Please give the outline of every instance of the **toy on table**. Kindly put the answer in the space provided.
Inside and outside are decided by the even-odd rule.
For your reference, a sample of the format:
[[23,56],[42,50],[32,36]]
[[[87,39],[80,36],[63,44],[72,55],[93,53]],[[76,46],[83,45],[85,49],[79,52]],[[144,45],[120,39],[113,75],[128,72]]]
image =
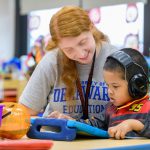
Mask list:
[[2,63],[2,70],[5,75],[5,77],[4,75],[5,79],[13,79],[11,78],[15,79],[18,79],[20,77],[21,73],[21,69],[22,65],[21,67],[21,62],[19,58],[15,57],[13,58],[8,61]]
[[0,150],[20,150],[18,149],[23,150],[49,150],[51,149],[53,145],[53,141],[49,140],[36,140],[34,139],[30,140],[24,139],[20,139],[22,140],[4,140],[0,141]]
[[[30,120],[32,125],[29,130],[27,134],[28,137],[30,138],[41,139],[45,139],[60,140],[71,141],[75,139],[77,134],[82,132],[88,134],[92,136],[94,136],[102,138],[109,138],[108,132],[98,128],[90,126],[91,125],[86,124],[73,120],[58,119],[42,118],[35,118]],[[60,130],[55,131],[51,130],[45,131],[41,131],[42,126],[55,127]]]
[[0,103],[3,107],[2,120],[1,119],[0,133],[0,137],[3,138],[14,139],[18,139],[22,138],[26,134],[29,129],[30,125],[30,116],[28,112],[25,107],[18,103],[8,102],[3,102],[5,103]]
[[1,125],[2,117],[3,109],[3,105],[0,105],[0,127]]

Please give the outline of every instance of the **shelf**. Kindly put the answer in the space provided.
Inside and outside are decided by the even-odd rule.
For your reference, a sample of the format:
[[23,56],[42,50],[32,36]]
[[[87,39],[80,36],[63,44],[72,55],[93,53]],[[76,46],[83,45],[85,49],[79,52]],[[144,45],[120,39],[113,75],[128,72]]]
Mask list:
[[26,86],[27,80],[3,80],[3,99],[0,99],[1,102],[17,102],[25,86]]

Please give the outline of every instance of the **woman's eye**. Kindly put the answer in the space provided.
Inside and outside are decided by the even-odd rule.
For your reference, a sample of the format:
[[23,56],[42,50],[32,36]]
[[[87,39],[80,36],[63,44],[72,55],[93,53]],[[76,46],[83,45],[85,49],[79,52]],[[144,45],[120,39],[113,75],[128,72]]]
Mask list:
[[80,42],[80,45],[84,45],[86,42],[86,40],[84,40]]
[[116,89],[120,86],[112,86]]

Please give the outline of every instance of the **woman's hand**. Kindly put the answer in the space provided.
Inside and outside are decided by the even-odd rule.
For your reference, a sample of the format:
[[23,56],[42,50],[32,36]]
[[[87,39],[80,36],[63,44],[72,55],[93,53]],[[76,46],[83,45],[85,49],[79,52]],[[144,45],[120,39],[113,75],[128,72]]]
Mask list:
[[65,115],[57,111],[55,111],[53,112],[46,117],[48,118],[52,118],[63,119],[74,120],[72,117]]
[[111,126],[108,130],[108,134],[109,132],[110,137],[117,139],[124,139],[126,134],[129,132],[134,130],[135,131],[141,131],[144,127],[144,125],[138,120],[133,119],[130,119],[126,120],[116,126],[112,127]]

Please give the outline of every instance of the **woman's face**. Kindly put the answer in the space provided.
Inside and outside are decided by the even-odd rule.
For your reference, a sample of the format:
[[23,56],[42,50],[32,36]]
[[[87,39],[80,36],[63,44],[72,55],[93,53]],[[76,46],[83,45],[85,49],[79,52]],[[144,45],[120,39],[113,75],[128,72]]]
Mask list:
[[84,32],[78,36],[76,37],[67,37],[61,38],[61,39],[58,45],[59,47],[69,59],[74,60],[82,64],[88,64],[92,62],[92,60],[95,50],[96,46],[94,38],[91,32],[90,31],[88,32]]
[[121,74],[116,71],[112,72],[113,71],[108,71],[104,70],[103,73],[104,79],[107,85],[108,89],[108,94],[110,99],[110,103],[111,102],[116,106],[121,106],[132,100],[132,99],[129,94],[128,89],[128,83],[127,81],[122,79],[121,76]]

